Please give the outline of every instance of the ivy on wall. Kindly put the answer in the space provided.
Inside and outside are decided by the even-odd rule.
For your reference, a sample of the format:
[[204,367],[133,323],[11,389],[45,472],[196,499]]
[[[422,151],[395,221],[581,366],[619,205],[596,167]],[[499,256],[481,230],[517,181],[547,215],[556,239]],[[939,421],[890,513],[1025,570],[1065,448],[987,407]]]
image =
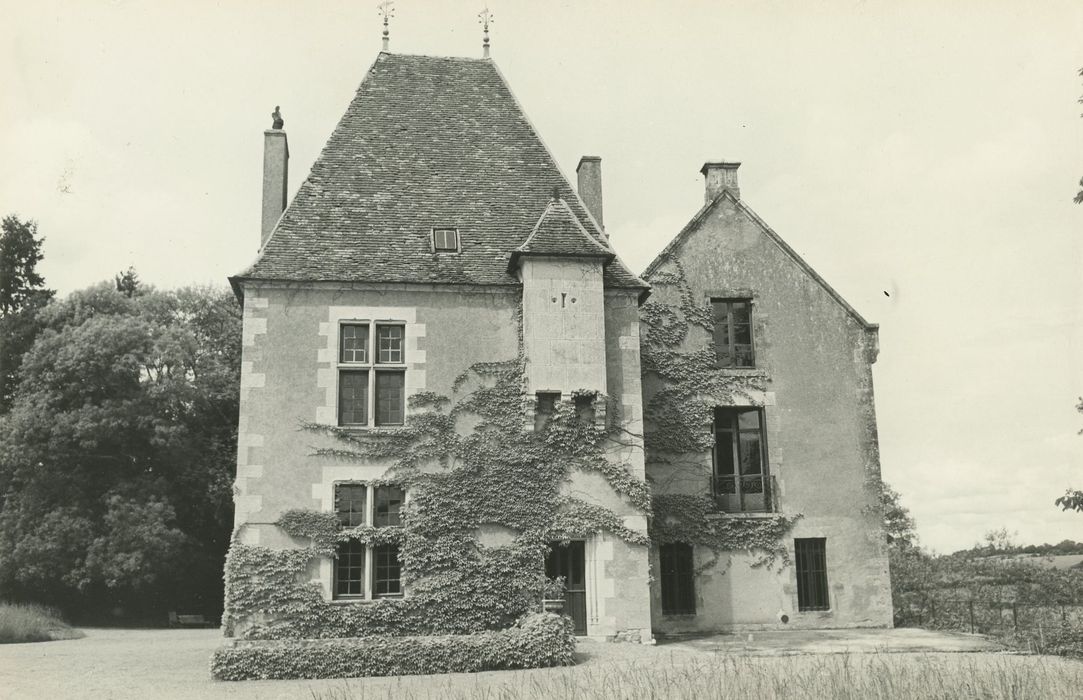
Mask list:
[[[300,549],[280,550],[234,543],[227,560],[225,629],[228,635],[243,622],[246,637],[264,639],[457,633],[504,628],[538,605],[546,581],[542,567],[550,542],[582,538],[604,530],[633,545],[647,546],[647,533],[629,529],[613,510],[566,494],[562,488],[575,471],[598,473],[639,512],[649,515],[651,504],[649,487],[613,456],[618,430],[579,415],[575,399],[558,402],[543,431],[534,432],[525,388],[523,357],[511,361],[476,364],[455,380],[453,398],[425,392],[413,395],[406,427],[359,432],[321,424],[303,424],[305,431],[334,438],[333,446],[316,448],[315,455],[354,462],[391,464],[381,483],[394,483],[408,490],[409,499],[401,514],[402,527],[340,529],[336,514],[296,509],[283,513],[275,525],[306,545]],[[320,557],[334,556],[337,544],[352,537],[370,545],[397,542],[407,596],[346,605],[326,602],[311,576]],[[507,545],[487,546],[478,540],[481,527],[497,526],[512,534]],[[606,397],[578,392],[597,404]]]
[[[709,462],[704,456],[714,448],[713,420],[715,406],[760,404],[758,397],[766,390],[767,374],[762,371],[736,371],[717,367],[711,304],[707,299],[696,300],[679,259],[670,256],[650,280],[655,293],[641,308],[641,362],[645,378],[653,374],[660,387],[647,400],[644,410],[648,473],[652,464],[663,466],[674,476],[688,476],[701,483],[710,471]],[[788,549],[782,542],[801,515],[748,518],[721,514],[711,497],[705,494],[655,494],[649,537],[658,544],[680,542],[710,548],[714,557],[697,568],[702,572],[713,567],[725,552],[748,551],[754,555],[753,567],[789,562]]]
[[[699,568],[710,568],[724,552],[747,551],[758,554],[754,567],[788,557],[782,541],[799,516],[744,518],[721,515],[708,495],[656,494],[615,455],[625,444],[616,401],[582,390],[557,403],[543,430],[535,432],[529,422],[532,406],[525,390],[525,359],[521,356],[511,361],[477,363],[453,381],[452,397],[424,391],[411,396],[407,424],[402,428],[359,431],[306,422],[302,429],[334,440],[313,450],[320,458],[391,465],[381,482],[399,485],[410,493],[398,527],[341,529],[335,514],[302,509],[284,512],[275,525],[305,546],[284,550],[234,543],[227,558],[225,632],[230,635],[243,622],[246,638],[271,639],[467,633],[507,627],[536,606],[546,585],[542,563],[552,541],[566,541],[606,531],[634,546],[680,541],[709,548],[716,557]],[[648,456],[651,463],[676,466],[688,456],[702,469],[702,455],[713,447],[712,423],[714,406],[752,402],[766,387],[765,373],[733,373],[715,367],[710,304],[694,299],[679,261],[671,258],[666,269],[654,275],[655,296],[641,308],[641,360],[644,373],[661,381],[644,410]],[[313,576],[320,558],[333,557],[338,543],[354,538],[368,545],[397,543],[407,596],[346,605],[326,602]],[[598,474],[637,511],[651,518],[649,534],[629,529],[613,510],[569,495],[561,488],[577,472]],[[479,541],[479,530],[492,525],[511,533],[508,543],[490,547]],[[585,397],[605,420],[585,420],[577,406]]]
[[654,516],[651,522],[650,535],[652,542],[662,544],[679,542],[705,547],[712,551],[713,557],[696,568],[699,574],[714,567],[724,553],[745,551],[754,556],[751,567],[756,568],[780,563],[789,564],[789,552],[783,541],[801,515],[788,516],[779,514],[768,517],[731,517],[720,514],[712,499],[705,495],[677,494],[661,494],[654,497]]

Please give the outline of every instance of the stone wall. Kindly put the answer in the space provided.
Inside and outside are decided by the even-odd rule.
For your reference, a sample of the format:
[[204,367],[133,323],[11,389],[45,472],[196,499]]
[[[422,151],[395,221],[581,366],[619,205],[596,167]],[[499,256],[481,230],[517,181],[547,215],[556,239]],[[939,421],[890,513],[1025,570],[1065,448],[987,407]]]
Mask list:
[[[733,552],[696,579],[697,615],[663,617],[657,582],[652,592],[655,629],[670,633],[722,629],[804,627],[891,626],[891,602],[886,549],[878,500],[880,473],[876,436],[871,364],[876,354],[876,332],[842,304],[759,220],[734,201],[724,197],[670,251],[681,264],[695,303],[707,305],[710,298],[752,298],[756,368],[727,370],[765,383],[766,390],[734,398],[733,406],[764,405],[769,473],[774,476],[780,512],[802,515],[785,544],[793,557],[793,538],[825,537],[831,610],[823,612],[798,612],[794,567],[750,569],[748,555]],[[665,462],[674,455],[647,455],[647,471],[657,492],[694,493],[708,491],[713,459],[710,453],[677,456],[680,466]],[[710,335],[702,328],[692,327],[686,349],[706,347]],[[654,298],[677,305],[676,290],[659,285]],[[656,377],[645,377],[645,403],[663,387]],[[710,552],[696,550],[697,566],[710,559]]]
[[[245,285],[244,324],[238,466],[235,494],[237,535],[241,543],[281,548],[300,546],[273,524],[283,512],[296,508],[332,511],[334,481],[374,479],[384,475],[388,465],[358,464],[312,456],[316,446],[332,446],[328,439],[299,429],[303,422],[337,423],[337,328],[343,320],[400,321],[405,327],[406,395],[427,391],[451,397],[455,379],[474,363],[507,361],[519,356],[519,318],[530,311],[521,307],[519,288],[362,285],[341,289],[326,285],[249,284]],[[528,328],[546,327],[555,337],[535,333],[527,344],[527,368],[543,366],[552,370],[538,387],[570,395],[574,390],[616,391],[614,416],[600,415],[638,433],[642,415],[639,390],[638,317],[634,293],[603,294],[599,268],[562,263],[538,265],[535,277],[551,301],[557,282],[566,295],[564,312],[553,311],[539,293],[535,302],[552,318],[523,323]],[[647,549],[601,532],[587,541],[588,636],[611,639],[621,634],[649,639],[650,617]],[[565,488],[573,496],[614,510],[630,528],[646,532],[646,519],[596,474],[576,474]],[[635,477],[644,477],[642,440],[620,439],[611,446],[612,459],[628,465]],[[329,600],[333,562],[327,558],[311,566],[311,574]],[[556,340],[575,350],[574,356],[555,346]],[[546,362],[531,361],[544,351]]]

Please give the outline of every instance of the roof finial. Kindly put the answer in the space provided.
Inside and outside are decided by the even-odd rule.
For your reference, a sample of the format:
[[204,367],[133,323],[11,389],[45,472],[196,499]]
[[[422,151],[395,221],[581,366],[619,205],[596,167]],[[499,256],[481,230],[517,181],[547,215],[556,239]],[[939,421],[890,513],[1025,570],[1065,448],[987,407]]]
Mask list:
[[383,0],[377,5],[379,13],[383,16],[383,29],[382,36],[383,46],[382,51],[389,52],[389,18],[394,16],[393,0]]
[[494,16],[486,5],[483,10],[478,15],[479,21],[483,26],[483,58],[490,58],[490,53],[489,24],[494,21]]

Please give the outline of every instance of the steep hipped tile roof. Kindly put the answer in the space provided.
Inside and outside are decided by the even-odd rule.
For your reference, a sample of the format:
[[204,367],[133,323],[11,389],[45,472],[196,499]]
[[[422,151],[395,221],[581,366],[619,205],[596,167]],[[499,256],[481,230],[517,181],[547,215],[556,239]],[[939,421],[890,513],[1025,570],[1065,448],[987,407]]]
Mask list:
[[[609,250],[600,230],[557,166],[491,60],[402,55],[380,53],[315,164],[253,265],[237,279],[506,285],[518,283],[508,269],[511,253],[525,241],[555,191],[567,203],[568,211],[590,237]],[[616,259],[605,267],[606,286],[646,289],[647,285]],[[462,252],[435,254],[431,248],[432,227],[457,227]]]
[[615,257],[612,251],[590,235],[568,205],[563,199],[558,198],[550,200],[526,241],[513,252],[508,270],[514,272],[519,257],[526,255],[568,257],[596,257],[611,261]]

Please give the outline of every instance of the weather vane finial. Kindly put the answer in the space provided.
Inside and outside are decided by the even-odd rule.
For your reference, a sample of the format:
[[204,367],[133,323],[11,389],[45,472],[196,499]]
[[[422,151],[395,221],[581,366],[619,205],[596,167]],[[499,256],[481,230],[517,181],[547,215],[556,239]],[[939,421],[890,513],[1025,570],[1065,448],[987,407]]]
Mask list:
[[479,19],[479,23],[483,25],[483,57],[488,58],[490,54],[489,24],[494,21],[494,16],[486,5],[482,11],[478,15]]
[[383,46],[382,51],[389,52],[389,18],[394,16],[394,4],[393,0],[383,0],[377,5],[379,14],[383,16],[383,30],[382,34]]

